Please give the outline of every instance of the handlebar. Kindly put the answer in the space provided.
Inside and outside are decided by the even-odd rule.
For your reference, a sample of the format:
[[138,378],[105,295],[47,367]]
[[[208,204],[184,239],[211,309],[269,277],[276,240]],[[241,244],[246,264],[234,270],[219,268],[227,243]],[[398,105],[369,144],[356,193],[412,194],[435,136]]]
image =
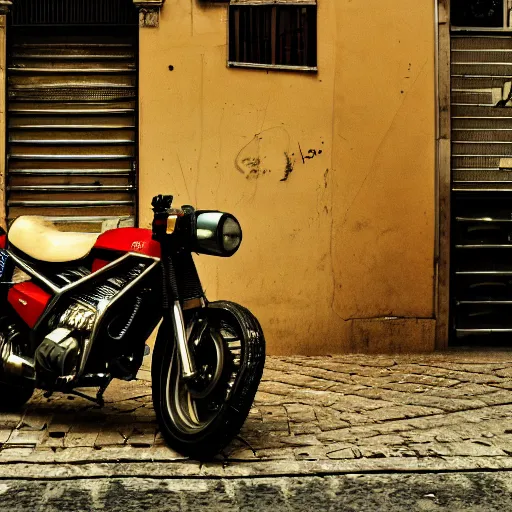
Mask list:
[[[172,232],[176,224],[177,219],[191,214],[195,211],[193,207],[188,205],[185,205],[180,209],[171,208],[173,197],[172,195],[158,195],[152,198],[152,205],[154,213],[153,224],[152,222],[153,239],[159,239],[167,233],[170,233],[168,223],[172,222]],[[171,220],[174,216],[174,221]]]
[[151,203],[153,210],[155,214],[167,212],[170,208],[172,204],[173,200],[173,195],[163,195],[159,194],[161,195],[154,196]]

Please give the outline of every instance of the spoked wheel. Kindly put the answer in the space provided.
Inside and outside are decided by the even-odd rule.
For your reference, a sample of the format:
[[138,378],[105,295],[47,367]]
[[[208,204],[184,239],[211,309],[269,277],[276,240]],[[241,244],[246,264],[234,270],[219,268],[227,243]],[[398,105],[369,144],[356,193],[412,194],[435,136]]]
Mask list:
[[152,376],[153,382],[153,400],[162,433],[171,447],[184,454],[199,459],[208,459],[220,451],[239,431],[248,414],[261,377],[264,361],[264,339],[258,322],[248,310],[229,302],[210,303],[207,309],[201,310],[189,329],[188,336],[189,347],[198,375],[190,381],[182,378],[180,361],[175,343],[169,341],[169,333],[167,325],[161,329],[154,352]]
[[237,344],[238,348],[233,350],[240,352],[240,342],[234,330],[222,321],[220,327],[212,325],[206,319],[199,319],[196,332],[192,332],[190,346],[193,358],[195,362],[198,375],[195,379],[188,381],[183,380],[181,376],[181,366],[176,347],[174,347],[171,363],[168,372],[166,386],[166,393],[169,398],[168,403],[170,415],[175,425],[185,434],[195,433],[206,428],[217,416],[228,398],[236,377],[236,373],[240,365],[240,359],[235,366],[235,360],[230,350],[230,345]]

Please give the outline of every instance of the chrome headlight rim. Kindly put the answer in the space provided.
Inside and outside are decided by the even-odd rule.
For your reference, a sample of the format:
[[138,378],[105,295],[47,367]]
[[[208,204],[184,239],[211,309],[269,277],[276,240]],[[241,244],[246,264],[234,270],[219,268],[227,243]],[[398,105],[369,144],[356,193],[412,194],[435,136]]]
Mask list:
[[[195,213],[195,231],[194,250],[200,254],[206,254],[224,257],[229,257],[237,252],[242,242],[243,236],[241,225],[237,218],[232,214],[215,210],[197,210]],[[225,238],[226,234],[225,229],[226,223],[231,224],[235,231],[231,235],[237,242],[231,247],[225,243]],[[201,220],[211,223],[203,228]],[[201,219],[201,215],[209,215],[209,219]],[[212,223],[216,217],[216,223],[214,227]]]

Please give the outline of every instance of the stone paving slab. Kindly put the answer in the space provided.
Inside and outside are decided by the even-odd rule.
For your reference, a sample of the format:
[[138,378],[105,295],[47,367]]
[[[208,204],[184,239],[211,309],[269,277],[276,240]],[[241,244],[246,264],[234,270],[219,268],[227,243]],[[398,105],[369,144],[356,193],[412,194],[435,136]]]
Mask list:
[[115,381],[105,394],[106,404],[102,409],[82,398],[56,394],[47,399],[38,391],[24,410],[17,414],[0,414],[0,478],[13,473],[27,477],[73,474],[75,470],[114,474],[140,472],[144,474],[234,476],[290,474],[322,474],[389,470],[406,471],[450,471],[480,469],[512,469],[512,351],[488,351],[484,352],[451,352],[426,355],[395,356],[269,357],[255,404],[240,434],[213,463],[203,464],[188,460],[167,447],[158,431],[151,401],[151,387],[148,368],[141,370],[138,380],[130,383]]

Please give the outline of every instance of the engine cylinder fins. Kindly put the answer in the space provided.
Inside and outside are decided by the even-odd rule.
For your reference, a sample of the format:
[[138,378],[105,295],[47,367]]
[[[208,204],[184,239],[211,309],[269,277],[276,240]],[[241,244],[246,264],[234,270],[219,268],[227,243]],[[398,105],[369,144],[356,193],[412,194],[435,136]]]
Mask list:
[[128,285],[144,271],[148,265],[147,263],[138,263],[125,271],[118,274],[107,279],[101,284],[88,291],[76,295],[71,299],[76,302],[93,309],[95,311],[100,308],[100,305],[105,301],[109,301],[115,298],[118,293]]
[[95,323],[97,315],[96,310],[92,309],[88,306],[76,302],[71,304],[61,316],[59,322],[59,327],[67,328],[73,330],[91,332]]

